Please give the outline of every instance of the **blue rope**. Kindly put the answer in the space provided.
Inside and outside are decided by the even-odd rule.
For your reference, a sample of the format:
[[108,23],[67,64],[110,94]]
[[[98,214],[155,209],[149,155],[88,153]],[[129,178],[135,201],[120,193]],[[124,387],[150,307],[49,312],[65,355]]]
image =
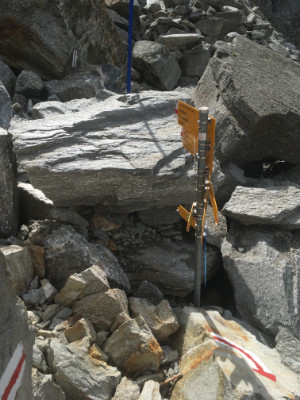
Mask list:
[[127,69],[127,93],[131,93],[131,75],[132,55],[132,43],[133,23],[133,18],[134,4],[134,0],[129,0],[129,17],[128,36],[128,50]]
[[206,242],[206,225],[205,223],[204,238],[204,287],[206,287],[207,270],[207,259]]

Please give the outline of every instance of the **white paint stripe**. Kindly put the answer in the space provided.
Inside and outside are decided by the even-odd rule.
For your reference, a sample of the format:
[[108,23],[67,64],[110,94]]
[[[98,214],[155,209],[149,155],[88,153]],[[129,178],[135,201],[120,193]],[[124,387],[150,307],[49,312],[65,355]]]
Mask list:
[[11,379],[21,359],[23,352],[23,344],[19,343],[16,348],[11,359],[8,364],[1,378],[0,383],[0,397],[1,399],[3,395],[5,390]]
[[24,361],[22,367],[22,368],[19,375],[17,380],[10,393],[8,397],[8,400],[14,400],[18,390],[21,385],[26,363],[26,361]]
[[221,336],[213,332],[211,332],[211,336],[214,337],[214,336],[223,340],[226,340],[229,344],[217,341],[221,344],[232,348],[240,353],[243,357],[250,365],[252,369],[256,369],[257,367],[253,361],[244,354],[238,350],[240,349],[252,357],[255,362],[260,365],[263,370],[269,373],[271,373],[271,372],[263,363],[257,356],[248,350],[245,349],[241,346],[236,344],[228,339]]

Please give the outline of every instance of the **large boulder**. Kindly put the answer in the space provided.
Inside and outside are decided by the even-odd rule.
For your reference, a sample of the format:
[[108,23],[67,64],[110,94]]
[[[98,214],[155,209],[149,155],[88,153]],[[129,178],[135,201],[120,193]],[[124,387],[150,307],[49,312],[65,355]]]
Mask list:
[[196,106],[207,106],[211,115],[217,120],[216,135],[216,155],[222,165],[230,161],[242,166],[249,162],[256,160],[261,160],[267,157],[292,163],[299,163],[300,142],[298,137],[300,121],[300,65],[260,45],[239,35],[232,44],[219,43],[214,56],[210,61],[194,93],[194,97]]
[[[184,244],[169,244],[162,246],[155,245],[146,247],[133,252],[127,256],[126,272],[132,285],[135,286],[145,280],[157,285],[163,293],[183,297],[192,292],[194,285],[195,244],[186,243]],[[207,280],[211,279],[219,270],[221,263],[220,251],[214,247],[207,246]],[[204,268],[202,271],[202,283],[204,280]]]
[[233,287],[237,308],[241,316],[258,328],[276,336],[281,326],[289,328],[295,337],[299,338],[300,322],[298,311],[299,297],[300,237],[299,231],[290,232],[286,231],[269,230],[265,227],[248,227],[232,224],[231,228],[221,247],[225,270]]
[[9,67],[9,66],[4,63],[0,60],[0,80],[6,89],[8,93],[12,96],[14,89],[16,81],[16,77],[12,71]]
[[71,345],[67,346],[53,338],[47,351],[48,361],[56,383],[60,385],[66,395],[67,400],[80,400],[85,399],[110,400],[121,378],[121,373],[114,367],[110,366],[103,362],[94,360],[82,351],[81,349],[72,347]]
[[[0,128],[0,188],[1,186],[0,195],[0,238],[7,238],[16,233],[18,221],[17,219],[18,213],[17,191],[16,182],[16,159],[10,135],[7,132]],[[1,91],[1,83],[0,85],[0,93]]]
[[246,225],[261,224],[272,225],[276,225],[286,229],[300,229],[300,186],[284,186],[248,187],[237,186],[230,199],[225,205],[222,211],[225,216],[237,220]]
[[195,194],[193,159],[183,148],[177,119],[174,113],[177,100],[189,101],[189,96],[181,92],[162,92],[149,91],[134,95],[115,95],[103,101],[95,99],[78,100],[76,109],[73,100],[71,108],[64,102],[65,110],[62,114],[49,114],[43,119],[27,121],[13,121],[10,131],[13,135],[19,161],[29,175],[30,181],[35,188],[39,189],[58,206],[68,206],[101,204],[102,209],[109,208],[113,210],[117,207],[121,211],[134,211],[148,209],[150,205],[159,208],[169,205],[175,206],[193,201]]
[[57,289],[61,289],[66,283],[68,278],[75,273],[80,273],[95,264],[99,264],[106,274],[108,281],[113,285],[129,291],[130,286],[128,279],[119,264],[116,258],[110,251],[99,244],[97,245],[90,243],[81,235],[74,230],[71,226],[62,226],[54,230],[45,239],[45,255],[46,275]]
[[273,400],[296,399],[300,389],[298,376],[281,363],[280,357],[276,350],[262,344],[237,321],[224,319],[217,311],[205,311],[190,307],[185,307],[177,312],[181,328],[173,339],[182,354],[180,366],[180,372],[183,376],[174,386],[170,400],[199,399],[199,388],[201,388],[201,397],[205,399],[216,400],[223,398],[235,400],[244,399],[256,399]]
[[124,45],[115,29],[113,23],[107,15],[104,1],[98,1],[84,0],[78,3],[71,0],[61,2],[57,0],[42,3],[38,0],[30,0],[30,2],[22,0],[2,0],[0,8],[0,52],[4,60],[9,64],[21,69],[27,69],[35,72],[44,77],[60,76],[67,70],[71,69],[73,52],[78,51],[78,65],[111,63],[122,66],[126,59]]
[[120,370],[128,376],[136,376],[146,371],[158,371],[163,354],[162,350],[157,341],[152,334],[143,317],[139,316],[134,319],[130,319],[119,326],[119,327],[106,341],[103,348],[104,352],[109,356],[108,360],[118,367]]
[[170,53],[167,47],[161,44],[149,41],[143,40],[137,42],[134,47],[132,55],[133,57],[133,65],[142,75],[146,81],[155,87],[165,90],[173,90],[177,85],[181,75],[181,70],[177,62],[175,54]]
[[6,89],[0,80],[0,128],[8,129],[12,115],[12,109],[11,100],[9,95]]
[[[32,350],[34,334],[29,328],[28,323],[26,310],[22,301],[15,294],[9,275],[6,270],[5,260],[3,255],[0,251],[0,284],[1,302],[0,325],[0,335],[1,339],[0,344],[0,391],[1,399],[5,391],[7,398],[16,398],[16,400],[32,400],[31,376],[32,360]],[[13,393],[17,393],[16,397],[12,397]],[[12,380],[12,385],[9,384]]]

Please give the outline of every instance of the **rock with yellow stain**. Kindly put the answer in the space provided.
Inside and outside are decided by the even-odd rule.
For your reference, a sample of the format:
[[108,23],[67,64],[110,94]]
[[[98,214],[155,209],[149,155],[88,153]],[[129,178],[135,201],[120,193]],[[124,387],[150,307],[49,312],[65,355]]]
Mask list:
[[110,363],[114,365],[125,374],[128,376],[137,376],[145,371],[158,371],[163,353],[161,348],[142,316],[140,316],[123,323],[119,327],[105,342],[103,350],[108,355]]
[[[203,311],[189,306],[177,311],[177,315],[180,323],[180,329],[173,339],[173,343],[182,354],[180,369],[183,376],[176,384],[172,393],[171,400],[199,400],[199,388],[201,388],[201,398],[212,400],[226,399],[235,400],[245,399],[278,400],[296,399],[296,394],[300,392],[300,386],[297,375],[280,363],[280,357],[276,350],[269,348],[256,340],[255,336],[251,334],[236,321],[226,320],[216,311]],[[213,339],[213,333],[222,338],[223,342]],[[268,372],[272,375],[267,375],[262,371]],[[235,348],[229,345],[234,344]],[[223,341],[227,341],[227,346]]]

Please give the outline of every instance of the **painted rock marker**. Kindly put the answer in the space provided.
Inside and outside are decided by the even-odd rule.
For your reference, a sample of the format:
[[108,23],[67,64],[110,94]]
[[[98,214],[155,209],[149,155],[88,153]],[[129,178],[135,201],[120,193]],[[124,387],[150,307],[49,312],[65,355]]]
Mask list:
[[275,382],[276,382],[276,376],[272,374],[270,370],[258,359],[259,358],[249,351],[227,339],[213,332],[210,332],[210,334],[214,341],[215,341],[219,344],[229,347],[240,353],[243,357],[248,363],[251,367],[253,371],[258,373],[270,379]]
[[19,343],[14,352],[12,357],[7,366],[0,380],[0,400],[14,400],[17,392],[21,384],[26,362],[26,355],[24,351],[24,347],[22,343]]

